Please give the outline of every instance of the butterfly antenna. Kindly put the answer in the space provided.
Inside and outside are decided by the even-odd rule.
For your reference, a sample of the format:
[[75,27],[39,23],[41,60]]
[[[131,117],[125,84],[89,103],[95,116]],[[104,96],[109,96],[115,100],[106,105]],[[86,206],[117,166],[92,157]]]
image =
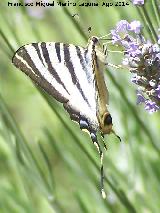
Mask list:
[[88,30],[89,38],[91,37],[91,33],[92,29],[90,25],[87,30]]
[[108,148],[107,147],[104,140],[104,136],[102,132],[101,135],[101,136],[103,144],[105,150],[107,151]]
[[76,13],[71,16],[74,18],[77,16],[79,17],[80,16]]
[[111,33],[107,34],[98,38],[101,40],[111,40],[113,39],[107,38],[105,38],[111,35]]
[[93,143],[96,147],[100,156],[100,160],[101,166],[100,170],[101,174],[100,187],[102,198],[104,199],[106,198],[106,194],[104,188],[104,176],[103,161],[103,153],[97,139],[97,137],[95,133],[91,133],[91,138]]
[[[90,25],[87,29],[83,27],[82,26],[83,33],[87,34],[85,33],[87,33],[89,38],[91,37],[91,34],[92,28]],[[80,24],[80,17],[78,13],[73,14],[72,16],[76,21],[76,22]],[[88,32],[86,32],[86,31],[87,31]]]
[[121,143],[121,139],[120,136],[116,135],[116,136],[119,140]]

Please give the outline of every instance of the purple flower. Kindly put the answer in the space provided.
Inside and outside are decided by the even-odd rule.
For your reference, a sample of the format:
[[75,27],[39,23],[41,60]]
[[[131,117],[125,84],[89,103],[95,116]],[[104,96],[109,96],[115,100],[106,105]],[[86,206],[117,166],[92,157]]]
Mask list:
[[122,20],[118,22],[116,27],[116,31],[119,32],[127,32],[129,24],[126,20]]
[[156,103],[150,100],[147,100],[145,103],[145,109],[151,113],[158,111],[160,109],[159,106],[156,105]]
[[137,101],[138,104],[143,103],[145,104],[145,109],[150,112],[155,112],[160,110],[160,47],[158,43],[160,40],[160,38],[157,39],[157,43],[153,43],[150,41],[145,39],[141,33],[142,27],[140,21],[133,21],[130,23],[124,20],[122,20],[116,25],[115,29],[111,31],[113,37],[114,43],[120,45],[124,50],[124,57],[122,61],[123,65],[125,65],[133,75],[131,81],[138,86]]
[[160,44],[160,27],[158,30],[158,44]]
[[157,85],[159,86],[155,89],[157,97],[160,99],[160,85]]
[[131,31],[136,32],[134,33],[139,34],[141,31],[142,26],[140,22],[141,21],[135,21],[137,20],[133,21],[129,24],[128,30]]
[[137,92],[137,104],[140,104],[145,102],[146,100],[142,94],[138,91]]
[[145,103],[145,109],[151,113],[155,112],[160,109],[160,108],[159,105],[158,107],[156,103],[150,100],[147,100],[143,95],[141,92],[137,91],[137,104],[140,104]]
[[136,5],[144,5],[144,0],[132,0],[133,4]]
[[116,44],[121,44],[121,41],[124,33],[125,35],[126,33],[127,32],[129,23],[125,20],[121,20],[121,21],[117,23],[116,28],[113,30],[111,30],[112,40],[113,44],[118,43]]
[[137,34],[139,34],[141,31],[142,26],[141,26],[140,22],[135,20],[130,23],[129,24],[126,20],[122,20],[118,22],[115,29],[113,30],[111,30],[111,32],[113,43],[114,44],[116,43],[121,45],[122,44],[123,46],[127,46],[128,44],[129,43],[134,41],[135,40],[130,34],[129,36],[129,31],[133,32]]
[[129,43],[127,51],[127,54],[132,57],[137,57],[135,56],[139,57],[137,56],[141,55],[141,51],[139,49],[139,45],[136,43],[134,42],[132,43],[133,42]]
[[116,31],[117,30],[111,30],[112,38],[112,42],[113,44],[118,43],[122,44],[121,43],[121,38]]

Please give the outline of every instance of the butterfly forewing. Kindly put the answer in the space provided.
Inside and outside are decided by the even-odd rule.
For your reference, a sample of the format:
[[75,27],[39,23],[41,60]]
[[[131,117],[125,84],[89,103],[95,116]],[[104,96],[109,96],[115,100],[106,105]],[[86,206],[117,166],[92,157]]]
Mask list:
[[71,118],[76,121],[80,122],[81,119],[86,119],[91,129],[98,129],[98,123],[96,114],[97,108],[96,99],[96,95],[94,75],[92,64],[92,54],[90,54],[89,49],[78,46],[56,42],[41,42],[39,43],[34,43],[26,45],[18,49],[13,58],[13,64],[31,78],[34,82],[60,102],[64,103],[64,107],[69,113]]

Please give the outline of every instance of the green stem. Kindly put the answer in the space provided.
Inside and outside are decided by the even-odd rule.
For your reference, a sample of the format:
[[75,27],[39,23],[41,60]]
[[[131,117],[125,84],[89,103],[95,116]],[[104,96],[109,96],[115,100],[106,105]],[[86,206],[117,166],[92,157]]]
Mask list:
[[159,8],[156,0],[152,0],[152,3],[154,11],[155,17],[156,17],[157,25],[158,29],[160,26],[160,8]]
[[[45,176],[36,159],[34,155],[27,142],[22,134],[20,129],[12,115],[9,110],[1,95],[0,96],[0,113],[2,114],[6,121],[8,126],[11,131],[15,136],[16,140],[16,148],[18,148],[18,150],[15,150],[19,153],[16,153],[17,159],[21,160],[20,161],[16,161],[22,166],[26,166],[25,167],[26,172],[28,168],[32,165],[33,168],[32,169],[38,176],[42,182],[45,190],[46,188],[47,190],[47,192],[45,192],[46,197],[48,198],[48,194],[53,194],[54,196],[53,189],[48,182]],[[53,200],[52,202],[49,198],[48,201],[53,207]],[[20,167],[19,170],[21,173],[21,168],[23,168],[24,167]],[[26,158],[29,162],[26,163],[26,159],[25,161]],[[25,155],[25,159],[23,158]]]
[[5,35],[1,29],[0,30],[0,35],[7,45],[13,54],[14,50],[12,46]]
[[9,14],[7,14],[6,15],[5,10],[1,12],[1,16],[2,16],[5,22],[5,25],[9,27],[8,28],[11,32],[11,33],[13,36],[18,45],[22,44],[21,43],[18,36],[17,35],[16,31],[15,30],[15,25],[14,20],[15,22],[14,18],[12,19],[7,19],[9,18],[5,16]]
[[158,38],[157,35],[157,34],[152,24],[152,22],[149,16],[148,15],[148,14],[145,7],[140,7],[142,8],[137,7],[137,9],[142,18],[144,23],[146,24],[148,29],[146,30],[149,31],[149,35],[151,36],[153,41],[156,43]]

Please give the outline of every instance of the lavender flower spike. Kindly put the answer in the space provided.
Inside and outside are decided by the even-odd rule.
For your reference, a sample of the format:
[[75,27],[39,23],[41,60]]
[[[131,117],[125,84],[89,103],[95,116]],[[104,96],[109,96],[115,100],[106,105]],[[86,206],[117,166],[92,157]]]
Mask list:
[[132,0],[133,4],[136,5],[144,5],[144,0]]
[[151,113],[155,112],[160,110],[160,53],[159,38],[157,39],[157,43],[153,43],[150,41],[145,39],[141,33],[142,29],[141,23],[138,21],[133,21],[130,23],[124,20],[123,20],[116,24],[115,29],[111,31],[112,36],[114,43],[120,45],[124,50],[124,57],[122,60],[123,65],[127,67],[132,74],[132,80],[131,78],[132,83],[136,84],[138,88],[137,99],[137,104],[144,103],[145,109]]

